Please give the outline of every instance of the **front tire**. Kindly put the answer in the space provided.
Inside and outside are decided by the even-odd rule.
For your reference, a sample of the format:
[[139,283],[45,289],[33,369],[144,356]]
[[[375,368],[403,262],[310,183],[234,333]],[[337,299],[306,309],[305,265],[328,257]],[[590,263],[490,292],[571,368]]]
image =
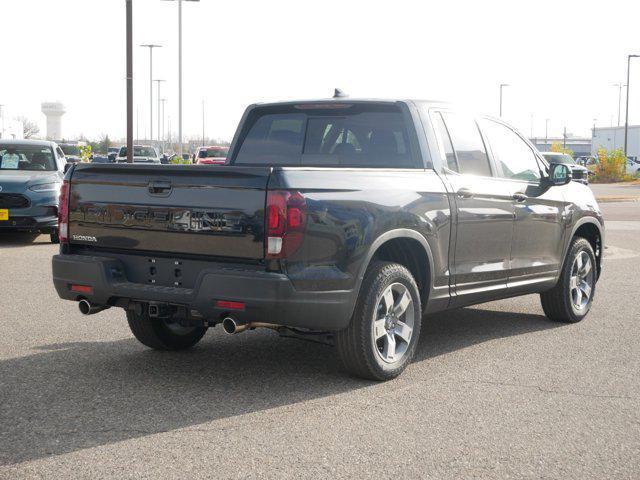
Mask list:
[[548,291],[541,294],[541,303],[546,316],[553,321],[568,323],[576,323],[580,321],[588,314],[594,299],[597,276],[597,267],[595,255],[591,244],[585,239],[581,237],[575,237],[572,242],[568,251],[559,280],[555,287]]
[[183,327],[176,323],[171,323],[163,319],[149,317],[146,308],[145,308],[142,314],[137,314],[133,311],[127,310],[127,319],[131,330],[136,339],[144,345],[150,348],[158,350],[169,350],[173,351],[186,349],[191,347],[198,343],[206,332],[207,327]]
[[375,262],[367,269],[352,319],[348,327],[336,334],[336,346],[339,356],[347,370],[352,374],[367,379],[382,381],[397,377],[411,361],[416,350],[421,328],[421,305],[418,287],[411,273],[401,264],[386,262]]

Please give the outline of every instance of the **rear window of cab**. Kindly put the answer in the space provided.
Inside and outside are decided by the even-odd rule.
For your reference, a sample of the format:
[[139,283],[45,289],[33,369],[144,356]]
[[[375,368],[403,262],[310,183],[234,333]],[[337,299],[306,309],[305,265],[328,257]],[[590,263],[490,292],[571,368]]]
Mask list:
[[405,115],[397,104],[331,103],[319,104],[282,105],[273,107],[258,107],[252,111],[245,122],[232,163],[238,165],[327,166],[394,168],[417,168],[418,164]]

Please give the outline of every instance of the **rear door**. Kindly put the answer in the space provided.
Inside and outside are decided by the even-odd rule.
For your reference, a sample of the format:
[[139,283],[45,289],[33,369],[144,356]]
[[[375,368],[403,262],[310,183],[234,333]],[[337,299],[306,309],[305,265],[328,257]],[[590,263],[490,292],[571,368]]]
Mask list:
[[451,303],[461,305],[486,300],[492,292],[506,289],[510,262],[514,209],[510,186],[494,176],[494,168],[489,159],[484,142],[475,119],[465,115],[445,111],[430,113],[446,162],[445,177],[452,190],[455,202],[457,219],[455,240],[452,249],[452,274],[455,296]]
[[193,255],[247,259],[262,259],[264,255],[264,212],[268,179],[270,174],[270,168],[190,166],[186,165],[164,166],[133,164],[82,164],[75,168],[71,181],[69,234],[72,244],[81,244],[95,249]]

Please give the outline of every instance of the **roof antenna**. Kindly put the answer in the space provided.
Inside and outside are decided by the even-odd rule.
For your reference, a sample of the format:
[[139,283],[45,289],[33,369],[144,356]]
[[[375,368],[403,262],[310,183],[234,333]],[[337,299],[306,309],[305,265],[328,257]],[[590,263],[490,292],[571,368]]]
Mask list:
[[333,98],[344,98],[349,96],[345,93],[345,92],[338,88],[335,88]]

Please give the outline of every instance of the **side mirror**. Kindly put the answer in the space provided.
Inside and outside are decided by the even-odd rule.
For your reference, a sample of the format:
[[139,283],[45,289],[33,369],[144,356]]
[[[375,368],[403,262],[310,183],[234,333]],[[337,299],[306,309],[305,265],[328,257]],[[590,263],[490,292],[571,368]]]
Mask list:
[[547,179],[548,183],[552,186],[559,186],[568,184],[572,179],[572,173],[570,168],[566,164],[558,163],[552,163],[549,167],[549,175]]
[[73,165],[70,163],[65,163],[63,171],[64,171],[65,174],[71,167]]

